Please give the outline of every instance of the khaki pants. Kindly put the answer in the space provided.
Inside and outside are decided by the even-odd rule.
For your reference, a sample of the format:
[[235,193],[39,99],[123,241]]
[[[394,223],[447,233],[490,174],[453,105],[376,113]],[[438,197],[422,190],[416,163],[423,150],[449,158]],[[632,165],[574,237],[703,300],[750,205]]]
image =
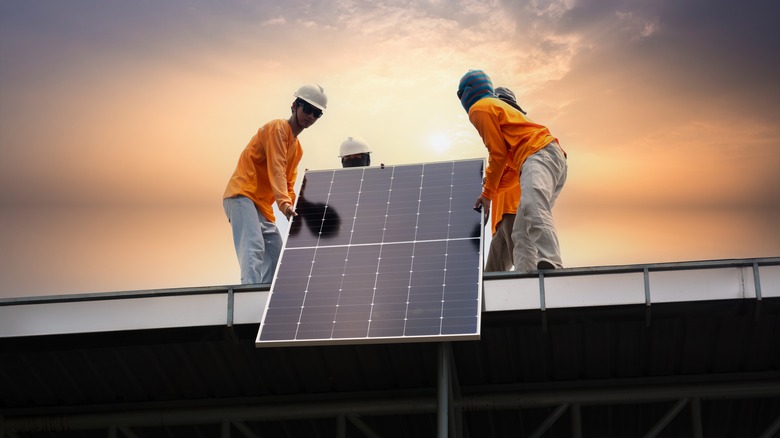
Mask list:
[[556,142],[551,142],[549,145],[527,158],[522,167],[520,176],[521,198],[518,208],[518,217],[514,224],[512,235],[514,246],[513,258],[516,271],[529,272],[537,269],[537,262],[547,261],[557,268],[563,267],[557,234],[551,211],[565,183],[567,176],[567,163],[563,152]]
[[496,226],[496,231],[491,240],[487,261],[485,267],[485,272],[506,271],[510,271],[513,266],[513,253],[514,247],[511,235],[516,214],[503,214],[500,220]]

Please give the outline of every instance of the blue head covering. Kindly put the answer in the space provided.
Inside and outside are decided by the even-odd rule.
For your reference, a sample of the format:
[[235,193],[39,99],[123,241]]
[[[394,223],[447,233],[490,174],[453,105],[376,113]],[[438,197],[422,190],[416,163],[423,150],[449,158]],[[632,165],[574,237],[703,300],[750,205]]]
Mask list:
[[482,98],[489,97],[495,97],[492,83],[489,77],[481,70],[470,70],[461,78],[458,89],[458,95],[465,110],[468,112],[472,105]]

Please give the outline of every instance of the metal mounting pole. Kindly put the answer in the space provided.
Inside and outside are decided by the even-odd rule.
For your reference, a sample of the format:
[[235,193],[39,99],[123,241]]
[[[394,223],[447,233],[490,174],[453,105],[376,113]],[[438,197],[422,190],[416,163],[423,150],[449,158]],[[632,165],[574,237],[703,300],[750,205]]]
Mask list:
[[448,438],[448,414],[449,408],[448,404],[449,398],[449,362],[450,364],[449,352],[446,343],[439,343],[439,350],[438,394],[437,413],[437,438]]
[[703,438],[703,431],[701,415],[701,403],[700,398],[696,397],[691,400],[691,418],[692,422],[693,438]]

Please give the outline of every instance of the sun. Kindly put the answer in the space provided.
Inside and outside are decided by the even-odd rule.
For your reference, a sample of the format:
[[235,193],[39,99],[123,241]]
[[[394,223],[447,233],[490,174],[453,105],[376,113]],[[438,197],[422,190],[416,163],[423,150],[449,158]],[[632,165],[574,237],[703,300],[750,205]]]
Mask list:
[[451,141],[448,135],[441,133],[437,133],[429,136],[429,143],[431,147],[435,152],[440,153],[445,152],[450,149],[451,145]]

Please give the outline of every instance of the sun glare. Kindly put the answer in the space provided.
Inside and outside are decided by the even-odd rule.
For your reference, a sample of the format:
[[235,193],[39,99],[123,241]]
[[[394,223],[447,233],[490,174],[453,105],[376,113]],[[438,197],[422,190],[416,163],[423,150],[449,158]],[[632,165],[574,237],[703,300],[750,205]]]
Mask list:
[[450,149],[451,145],[451,141],[448,135],[440,133],[430,135],[429,139],[429,143],[431,147],[435,152],[440,153],[444,152]]

